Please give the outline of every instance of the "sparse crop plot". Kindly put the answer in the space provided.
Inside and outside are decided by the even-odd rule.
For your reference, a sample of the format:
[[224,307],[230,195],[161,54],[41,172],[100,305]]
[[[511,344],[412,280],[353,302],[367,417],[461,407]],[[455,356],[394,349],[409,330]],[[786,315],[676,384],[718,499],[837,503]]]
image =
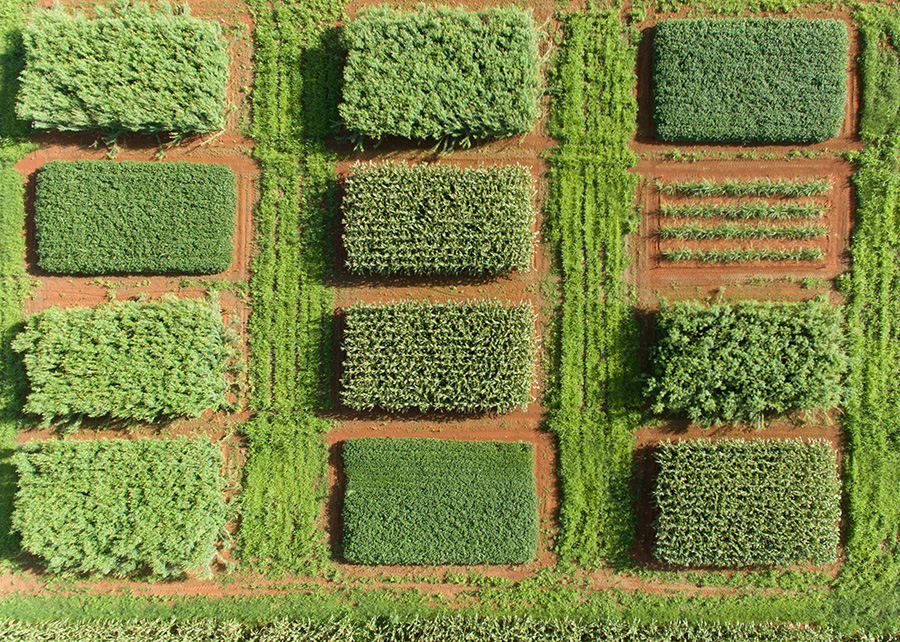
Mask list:
[[225,92],[228,74],[227,44],[217,23],[183,15],[156,14],[134,5],[113,13],[97,5],[98,18],[89,19],[81,15],[68,15],[57,9],[36,12],[23,34],[26,58],[16,110],[18,117],[31,123],[37,129],[80,130],[98,129],[147,132],[206,132],[221,129],[225,123]]
[[656,556],[664,563],[688,566],[732,566],[804,564],[826,565],[836,559],[839,540],[840,486],[835,455],[828,442],[722,440],[718,441],[697,440],[666,444],[659,447],[656,458],[660,468],[655,491],[655,500],[659,510],[657,525]]
[[848,363],[843,347],[840,310],[825,302],[814,301],[801,304],[745,303],[705,307],[695,302],[676,303],[659,311],[657,322],[659,339],[653,349],[653,375],[649,384],[655,412],[680,415],[704,424],[739,421],[756,423],[765,417],[794,410],[830,409],[840,402],[841,376]]
[[529,562],[536,554],[538,529],[537,500],[534,475],[534,446],[526,443],[444,441],[429,439],[391,439],[365,438],[345,441],[343,448],[343,459],[347,480],[343,514],[343,550],[347,561],[364,564],[515,564]]
[[539,37],[529,14],[516,8],[495,9],[473,12],[452,8],[423,8],[414,12],[403,12],[383,7],[365,10],[344,26],[343,37],[347,50],[341,116],[347,129],[355,135],[378,140],[386,136],[398,136],[411,139],[476,139],[525,133],[531,130],[538,113]]
[[223,459],[221,449],[207,439],[173,439],[54,441],[29,442],[15,456],[19,485],[12,525],[22,536],[22,548],[42,558],[51,572],[68,571],[124,576],[135,571],[149,570],[165,578],[211,564],[219,532],[225,522],[225,504],[221,493],[225,481],[220,472]]
[[654,117],[659,140],[675,142],[713,142],[808,143],[826,140],[838,135],[843,121],[847,94],[848,36],[846,26],[839,20],[803,19],[746,18],[729,20],[716,19],[664,20],[658,24],[654,42],[653,81]]
[[35,222],[39,266],[49,272],[93,275],[126,272],[144,274],[173,273],[218,273],[228,269],[233,260],[236,199],[235,174],[225,165],[192,163],[164,163],[96,161],[53,161],[43,166],[38,174],[35,203]]
[[438,304],[415,302],[355,306],[347,310],[343,342],[344,358],[341,399],[353,409],[383,408],[390,411],[429,410],[471,412],[489,411],[504,412],[527,405],[530,400],[535,350],[533,343],[534,315],[531,305],[505,306],[497,301]]
[[216,301],[166,299],[161,302],[107,304],[93,309],[74,308],[66,309],[51,308],[27,319],[24,330],[13,341],[13,349],[21,353],[28,376],[29,391],[24,411],[42,416],[47,421],[75,416],[104,417],[152,421],[160,417],[198,416],[207,409],[219,409],[225,405],[229,383],[225,374],[234,351]]
[[520,166],[499,166],[475,169],[461,169],[450,166],[409,166],[402,164],[358,166],[348,178],[342,207],[344,219],[343,242],[347,252],[347,266],[352,272],[431,274],[500,274],[529,269],[533,247],[534,191],[528,170]]

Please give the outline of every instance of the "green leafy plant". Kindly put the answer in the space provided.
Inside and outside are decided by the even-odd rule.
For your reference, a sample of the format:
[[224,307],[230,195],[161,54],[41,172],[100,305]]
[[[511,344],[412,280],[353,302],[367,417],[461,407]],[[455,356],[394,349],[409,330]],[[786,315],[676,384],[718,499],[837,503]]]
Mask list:
[[803,564],[824,565],[836,560],[839,541],[840,487],[835,454],[829,442],[717,440],[709,441],[700,439],[660,445],[655,454],[659,469],[654,495],[659,514],[656,525],[655,556],[666,564],[689,566],[734,566]]
[[800,240],[821,237],[827,235],[828,231],[826,227],[819,225],[785,226],[753,225],[727,224],[701,225],[694,222],[689,224],[661,226],[658,231],[659,235],[662,239],[678,239],[695,240],[718,239],[775,239]]
[[226,372],[235,353],[231,333],[224,324],[216,301],[166,299],[161,302],[129,302],[101,305],[95,308],[48,309],[27,319],[24,330],[13,340],[12,349],[20,352],[28,375],[29,392],[24,411],[40,415],[49,423],[55,418],[106,417],[152,421],[160,417],[199,416],[204,410],[224,408],[230,386]]
[[732,197],[742,197],[746,196],[798,198],[824,194],[831,190],[832,184],[829,179],[787,180],[774,181],[766,178],[761,179],[743,180],[732,179],[716,182],[707,179],[665,183],[658,183],[657,186],[661,194],[700,197],[725,196]]
[[35,224],[40,267],[52,273],[101,274],[124,272],[145,274],[168,273],[218,273],[228,269],[233,261],[236,200],[235,176],[231,169],[224,165],[200,163],[158,163],[98,161],[50,161],[38,173],[35,203]]
[[436,274],[501,274],[530,268],[533,246],[534,190],[528,170],[518,165],[463,170],[452,166],[411,166],[396,164],[356,166],[345,182],[345,194],[342,204],[344,220],[343,243],[347,253],[347,267],[354,272]]
[[525,407],[531,398],[535,349],[533,342],[534,314],[530,304],[505,306],[499,302],[481,302],[437,304],[414,302],[353,306],[346,313],[343,345],[344,359],[341,396],[344,403],[355,409],[383,408],[392,411],[404,411],[409,409],[472,412],[487,411],[506,412],[516,407]]
[[24,31],[25,61],[16,110],[18,117],[31,123],[36,129],[137,131],[146,132],[207,132],[223,128],[225,123],[225,92],[228,74],[226,44],[218,24],[182,14],[153,13],[145,5],[119,5],[107,9],[97,6],[97,19],[88,19],[81,15],[67,15],[60,9],[37,11]]
[[839,20],[752,18],[724,20],[704,19],[664,20],[658,24],[653,41],[653,94],[656,134],[660,140],[674,142],[818,142],[838,136],[847,100],[846,79],[849,39],[845,24]]
[[821,218],[825,212],[825,206],[814,204],[773,204],[761,202],[757,203],[719,204],[697,203],[681,205],[664,204],[660,206],[660,215],[666,218],[720,218],[732,220],[768,219],[776,220],[809,219]]
[[365,10],[344,26],[343,37],[347,53],[344,75],[343,103],[338,107],[345,126],[354,135],[378,140],[388,135],[414,139],[473,139],[520,134],[530,131],[538,114],[539,37],[529,14],[515,8],[498,8],[476,12],[444,7],[433,8],[422,5],[415,12],[403,12],[384,7]]
[[734,248],[722,249],[718,248],[708,249],[695,249],[682,247],[663,250],[659,253],[664,260],[676,262],[681,261],[700,261],[704,263],[743,263],[759,261],[822,261],[825,257],[824,251],[816,247],[786,249],[782,248]]
[[872,3],[858,8],[854,15],[858,22],[861,42],[860,68],[863,86],[860,125],[860,135],[865,140],[873,140],[881,136],[896,133],[900,124],[900,15],[895,6]]
[[348,561],[365,564],[508,564],[529,562],[536,553],[538,534],[537,499],[534,476],[534,445],[525,443],[442,441],[431,439],[397,439],[368,438],[346,440],[342,452],[347,480],[343,512],[343,554]]
[[216,550],[215,543],[225,522],[225,504],[221,493],[224,481],[220,471],[223,460],[221,449],[206,439],[174,439],[31,441],[14,457],[20,483],[13,515],[13,528],[21,534],[23,548],[43,559],[51,572],[66,571],[124,576],[136,571],[150,571],[165,578],[210,565]]

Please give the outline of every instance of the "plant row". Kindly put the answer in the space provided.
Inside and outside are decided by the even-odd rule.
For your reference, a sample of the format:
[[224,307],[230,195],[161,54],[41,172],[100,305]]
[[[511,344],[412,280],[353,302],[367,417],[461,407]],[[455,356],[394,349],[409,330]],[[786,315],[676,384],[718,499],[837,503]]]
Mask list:
[[832,189],[832,180],[822,178],[818,179],[774,180],[765,178],[747,180],[741,179],[729,179],[719,182],[707,179],[656,183],[660,194],[699,197],[772,197],[799,198],[825,194]]
[[160,302],[106,304],[93,308],[48,309],[27,319],[25,326],[12,343],[13,349],[20,353],[27,373],[29,390],[24,411],[42,416],[47,423],[56,418],[105,417],[151,421],[161,417],[198,416],[205,410],[223,408],[231,385],[226,375],[234,355],[233,340],[221,317],[217,301],[167,299]]
[[530,230],[535,218],[534,191],[528,170],[518,165],[475,169],[460,169],[450,166],[408,166],[404,164],[356,166],[346,181],[342,209],[344,219],[343,243],[347,253],[347,266],[352,272],[386,274],[502,274],[530,268],[534,233]]
[[350,562],[368,564],[510,564],[529,562],[537,552],[538,519],[534,472],[534,446],[524,443],[447,441],[432,439],[395,439],[367,438],[346,440],[342,453],[347,482],[343,510],[343,555]]
[[94,161],[50,161],[38,172],[35,201],[35,223],[39,266],[49,272],[92,275],[124,272],[144,274],[175,273],[211,274],[225,271],[231,266],[233,258],[236,203],[235,174],[225,165],[193,163],[161,163]]
[[653,96],[656,133],[659,140],[677,142],[704,142],[811,143],[830,139],[839,134],[847,100],[848,33],[845,24],[838,20],[805,19],[746,18],[742,19],[709,19],[665,20],[658,23],[653,41]]
[[699,203],[684,205],[675,205],[665,204],[661,205],[659,211],[661,216],[665,218],[681,219],[688,218],[743,220],[761,219],[782,220],[805,219],[815,219],[822,218],[826,210],[825,206],[814,204],[781,204],[759,203],[750,202],[724,205],[718,204]]
[[696,249],[680,248],[662,250],[660,254],[663,260],[676,262],[693,261],[699,261],[705,263],[743,263],[761,261],[822,261],[825,257],[824,250],[814,247],[786,249],[782,248],[760,248]]
[[416,409],[420,411],[505,412],[530,403],[535,349],[533,341],[534,315],[530,304],[506,306],[498,302],[482,302],[435,304],[424,302],[410,302],[381,305],[355,305],[346,312],[343,342],[344,358],[341,395],[344,403],[356,410],[378,408],[394,411]]
[[840,487],[835,454],[828,442],[729,440],[715,441],[695,440],[664,444],[655,452],[659,470],[654,496],[659,513],[656,525],[655,556],[664,563],[683,566],[731,566],[807,564],[824,565],[836,560],[839,541]]
[[661,226],[658,231],[659,236],[664,239],[704,240],[715,239],[768,239],[801,240],[816,238],[826,236],[829,229],[820,225],[782,226],[725,224],[709,225],[702,225],[694,223]]

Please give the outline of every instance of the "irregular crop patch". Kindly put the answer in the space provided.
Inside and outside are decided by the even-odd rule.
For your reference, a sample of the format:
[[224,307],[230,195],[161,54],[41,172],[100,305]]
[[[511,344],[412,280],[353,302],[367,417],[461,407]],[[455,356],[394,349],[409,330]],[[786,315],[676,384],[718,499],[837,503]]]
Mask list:
[[123,575],[144,569],[168,578],[209,564],[215,552],[215,542],[225,521],[225,505],[221,493],[224,480],[220,472],[223,459],[221,449],[206,439],[174,439],[51,441],[30,441],[14,456],[19,482],[12,527],[22,535],[22,548],[44,559],[48,570]]
[[740,19],[711,19],[665,20],[658,24],[654,39],[653,82],[654,118],[658,138],[663,141],[682,142],[751,142],[770,143],[787,142],[808,143],[826,140],[838,135],[843,120],[847,94],[848,35],[845,24],[837,20],[744,18]]
[[654,494],[659,513],[656,528],[655,554],[663,563],[691,566],[783,565],[797,563],[828,564],[836,559],[839,540],[840,486],[835,455],[829,443],[790,441],[698,440],[664,444],[655,453],[660,469]]
[[236,199],[235,176],[231,169],[223,165],[194,163],[161,163],[94,161],[50,161],[38,173],[35,203],[35,222],[39,266],[52,273],[101,274],[124,272],[144,274],[177,273],[211,274],[226,271],[233,261]]
[[521,166],[499,166],[475,169],[461,169],[450,166],[409,166],[402,164],[386,164],[378,166],[358,166],[346,181],[342,207],[344,218],[343,242],[347,252],[347,267],[354,272],[433,274],[501,274],[530,268],[533,239],[531,228],[535,215],[533,201],[534,193],[529,172]]
[[365,564],[508,564],[529,562],[536,553],[538,529],[537,499],[534,476],[534,446],[524,443],[443,441],[431,439],[390,439],[368,438],[347,440],[343,447],[343,459],[347,480],[343,514],[343,551],[348,561]]

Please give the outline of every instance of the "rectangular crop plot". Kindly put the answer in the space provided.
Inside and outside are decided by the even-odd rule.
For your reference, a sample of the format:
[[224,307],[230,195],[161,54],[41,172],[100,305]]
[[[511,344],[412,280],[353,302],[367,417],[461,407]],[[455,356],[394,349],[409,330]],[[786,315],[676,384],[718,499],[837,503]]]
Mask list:
[[535,487],[533,445],[525,443],[444,441],[429,439],[401,439],[366,438],[346,440],[342,449],[347,482],[343,512],[343,551],[347,561],[363,564],[514,564],[529,562],[536,553],[538,533],[537,497]]
[[652,351],[653,371],[648,390],[655,397],[654,412],[686,416],[693,421],[707,425],[723,422],[757,422],[768,416],[795,410],[830,409],[839,403],[842,390],[841,377],[848,363],[842,346],[841,309],[820,301],[795,304],[780,304],[751,302],[705,306],[695,302],[682,302],[661,308],[657,321],[658,340]]
[[538,114],[539,37],[529,13],[513,8],[495,9],[473,12],[452,8],[425,8],[411,13],[385,8],[363,10],[358,17],[344,25],[343,38],[348,51],[344,73],[343,101],[339,109],[346,128],[358,136],[377,140],[387,136],[398,136],[411,139],[478,138],[519,134],[530,131]]
[[744,19],[697,19],[660,21],[654,38],[653,87],[655,124],[658,139],[671,142],[708,142],[811,143],[829,139],[839,135],[847,97],[848,34],[843,22],[836,20],[748,18]]
[[533,201],[534,192],[528,170],[519,166],[461,169],[450,166],[408,166],[404,164],[358,166],[347,180],[343,206],[344,225],[343,240],[347,253],[347,266],[352,272],[386,274],[500,274],[529,269],[534,235],[530,229],[535,217]]
[[382,305],[357,305],[347,310],[343,344],[344,358],[342,384],[342,402],[355,409],[382,408],[391,411],[404,411],[408,409],[469,412],[488,411],[504,412],[528,405],[533,375],[533,311],[530,305],[505,306],[498,302],[435,304],[424,302],[407,302]]
[[87,274],[129,273],[148,274],[177,273],[211,274],[226,271],[233,261],[236,200],[235,175],[230,168],[219,164],[95,161],[51,161],[42,167],[37,178],[35,213],[38,262],[41,268],[54,273]]
[[218,409],[224,406],[229,385],[225,374],[234,353],[231,334],[224,324],[216,301],[167,299],[161,302],[129,302],[99,306],[93,309],[73,308],[64,310],[52,308],[28,318],[23,329],[12,342],[13,349],[22,353],[30,390],[24,411],[43,416],[49,423],[54,417],[67,418],[80,416],[153,421],[159,417],[198,416],[207,409]]
[[37,441],[26,443],[14,457],[20,483],[12,519],[13,529],[22,534],[22,548],[44,559],[49,571],[125,575],[135,571],[149,570],[158,575],[170,576],[211,564],[216,542],[225,520],[225,504],[221,495],[225,480],[220,472],[223,461],[221,449],[207,439],[176,439]]
[[660,468],[655,493],[659,514],[656,530],[656,556],[661,562],[682,566],[731,566],[806,564],[825,565],[836,559],[839,540],[840,486],[834,452],[828,442],[715,440],[698,440],[664,444],[657,450],[656,458]]
[[161,132],[206,132],[222,129],[225,124],[225,95],[228,72],[227,44],[217,23],[183,15],[152,14],[145,9],[132,7],[90,20],[81,15],[70,16],[60,11],[38,11],[24,31],[25,63],[16,110],[19,118],[31,122],[36,129],[80,130],[101,129],[116,131]]

